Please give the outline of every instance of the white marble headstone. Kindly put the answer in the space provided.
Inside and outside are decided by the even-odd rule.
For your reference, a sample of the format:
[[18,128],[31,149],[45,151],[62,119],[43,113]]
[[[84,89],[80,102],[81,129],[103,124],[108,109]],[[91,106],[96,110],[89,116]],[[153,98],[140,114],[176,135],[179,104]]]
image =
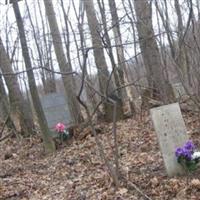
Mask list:
[[188,139],[187,131],[186,128],[181,112],[180,108],[178,103],[174,103],[172,104],[163,106],[151,109],[150,112],[154,127],[158,138],[161,151],[164,161],[165,166],[168,176],[172,176],[177,175],[184,174],[184,170],[182,168],[177,162],[175,155],[175,152],[176,148],[182,146]]

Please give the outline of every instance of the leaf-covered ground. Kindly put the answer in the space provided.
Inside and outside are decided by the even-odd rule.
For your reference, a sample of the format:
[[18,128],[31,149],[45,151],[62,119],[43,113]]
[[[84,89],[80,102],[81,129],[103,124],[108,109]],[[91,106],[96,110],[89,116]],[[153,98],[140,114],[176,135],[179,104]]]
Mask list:
[[[178,177],[168,178],[166,175],[156,136],[149,118],[144,116],[142,119],[139,117],[117,122],[117,133],[119,137],[120,167],[120,171],[123,177],[128,180],[128,185],[121,181],[121,188],[116,192],[111,179],[108,175],[105,166],[101,161],[95,143],[94,138],[90,134],[83,140],[77,140],[60,149],[53,156],[45,156],[43,152],[43,147],[40,139],[36,136],[31,138],[18,141],[17,139],[9,139],[0,143],[0,200],[21,200],[26,199],[37,200],[41,200],[45,199],[50,200],[105,200],[109,199],[124,200],[126,199],[131,200],[156,199],[165,200],[196,200],[200,199],[200,170],[189,177]],[[188,131],[195,144],[200,147],[200,141],[199,120],[198,116],[190,114],[184,114],[184,117]],[[112,149],[113,145],[112,130],[111,124],[101,124],[102,132],[99,136],[104,145],[107,157],[112,161]]]

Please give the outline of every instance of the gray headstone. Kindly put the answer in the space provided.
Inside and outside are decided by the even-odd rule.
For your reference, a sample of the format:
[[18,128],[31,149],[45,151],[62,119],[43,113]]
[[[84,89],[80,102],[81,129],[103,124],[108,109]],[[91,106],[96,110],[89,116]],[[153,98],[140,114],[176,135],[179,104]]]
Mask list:
[[174,103],[174,104],[167,105],[151,109],[151,116],[156,133],[158,138],[161,151],[163,157],[166,170],[168,175],[171,176],[183,174],[185,173],[182,167],[177,162],[176,155],[175,157],[175,152],[176,148],[182,146],[188,139],[188,137],[186,127],[184,121],[182,117],[181,111],[178,103]]
[[66,97],[62,94],[56,93],[52,93],[41,97],[41,101],[44,112],[47,120],[48,126],[51,130],[52,129],[54,128],[56,124],[60,122],[65,124],[66,125],[70,123],[71,121],[69,110],[67,104]]
[[178,99],[186,95],[187,95],[185,90],[182,84],[183,83],[174,83],[176,84],[172,84],[173,91],[176,99]]

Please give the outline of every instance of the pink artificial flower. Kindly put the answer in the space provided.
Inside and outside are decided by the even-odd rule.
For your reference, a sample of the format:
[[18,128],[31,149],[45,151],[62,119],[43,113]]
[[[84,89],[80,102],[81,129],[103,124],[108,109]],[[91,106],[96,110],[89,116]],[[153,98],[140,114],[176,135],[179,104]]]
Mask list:
[[65,125],[63,123],[59,123],[55,126],[55,130],[60,133],[60,132],[64,132],[65,128]]

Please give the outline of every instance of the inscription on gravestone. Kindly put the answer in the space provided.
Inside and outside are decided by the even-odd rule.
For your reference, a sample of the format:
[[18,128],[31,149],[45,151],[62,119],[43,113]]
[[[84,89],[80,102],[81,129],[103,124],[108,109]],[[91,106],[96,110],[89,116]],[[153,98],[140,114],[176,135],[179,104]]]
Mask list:
[[62,94],[56,93],[52,93],[41,97],[41,101],[44,112],[47,120],[48,126],[51,129],[53,129],[57,123],[61,122],[65,124],[65,125],[70,123],[71,121],[71,120],[67,104],[66,99],[66,97]]
[[166,170],[168,175],[170,176],[179,175],[184,173],[184,171],[180,165],[178,164],[175,156],[175,152],[176,148],[183,145],[188,139],[188,137],[186,127],[184,121],[182,117],[181,111],[178,103],[174,103],[174,104],[167,105],[151,109],[150,112],[154,127],[158,138],[161,151],[163,157]]

